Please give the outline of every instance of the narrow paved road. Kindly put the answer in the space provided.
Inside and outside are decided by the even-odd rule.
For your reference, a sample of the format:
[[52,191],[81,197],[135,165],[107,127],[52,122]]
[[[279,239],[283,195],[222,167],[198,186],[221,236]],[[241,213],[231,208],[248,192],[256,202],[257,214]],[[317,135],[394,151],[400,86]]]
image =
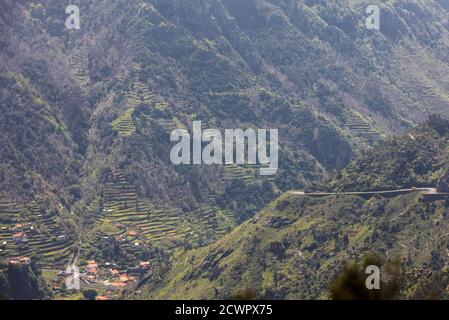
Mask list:
[[306,193],[303,191],[289,191],[288,194],[301,195],[319,196],[340,195],[366,195],[387,194],[391,195],[398,194],[405,194],[415,192],[421,192],[425,194],[438,195],[449,195],[449,193],[445,193],[437,192],[436,188],[412,188],[410,189],[384,190],[382,191],[368,191],[346,192],[328,192]]

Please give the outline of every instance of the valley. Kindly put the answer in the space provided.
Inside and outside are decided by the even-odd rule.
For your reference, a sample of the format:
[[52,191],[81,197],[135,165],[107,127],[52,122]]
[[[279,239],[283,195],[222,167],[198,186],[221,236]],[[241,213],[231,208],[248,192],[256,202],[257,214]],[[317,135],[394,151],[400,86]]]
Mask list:
[[[83,294],[92,288],[100,299],[230,299],[240,290],[253,290],[259,299],[330,299],[328,286],[345,261],[374,252],[387,260],[396,255],[401,256],[406,274],[400,298],[422,297],[426,284],[412,280],[424,274],[445,278],[446,256],[448,171],[449,63],[449,10],[443,1],[388,0],[379,4],[382,20],[379,30],[365,28],[366,8],[371,1],[275,0],[190,0],[70,1],[80,9],[80,29],[66,28],[66,4],[58,0],[32,1],[2,0],[0,12],[0,296],[13,299],[87,299]],[[176,129],[188,132],[211,130],[278,130],[279,149],[270,163],[251,158],[214,165],[185,161],[175,165],[169,156],[174,145],[169,136]],[[75,263],[83,278],[81,291],[68,289],[65,281]]]

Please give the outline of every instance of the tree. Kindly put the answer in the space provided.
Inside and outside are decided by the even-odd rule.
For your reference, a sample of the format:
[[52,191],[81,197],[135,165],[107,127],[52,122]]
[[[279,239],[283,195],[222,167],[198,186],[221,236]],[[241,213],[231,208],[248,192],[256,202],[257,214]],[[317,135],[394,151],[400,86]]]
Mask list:
[[91,289],[90,289],[83,291],[83,295],[85,299],[90,300],[95,300],[95,299],[98,294],[95,290]]
[[[394,299],[398,297],[401,279],[400,274],[400,260],[397,259],[384,263],[381,258],[373,254],[368,254],[363,260],[361,264],[357,264],[353,262],[346,262],[343,267],[343,270],[338,274],[336,278],[331,284],[329,290],[330,295],[332,300],[387,300]],[[381,269],[382,275],[380,278],[380,285],[378,290],[373,290],[367,287],[366,280],[370,278],[367,272],[369,266],[376,266]]]

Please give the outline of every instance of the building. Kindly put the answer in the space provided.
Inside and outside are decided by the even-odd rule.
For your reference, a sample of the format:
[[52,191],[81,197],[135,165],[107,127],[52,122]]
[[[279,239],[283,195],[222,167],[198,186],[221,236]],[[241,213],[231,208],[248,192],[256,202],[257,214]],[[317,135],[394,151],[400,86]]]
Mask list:
[[136,237],[140,234],[136,231],[134,230],[132,230],[128,232],[128,235],[132,237]]
[[111,276],[115,278],[115,277],[119,277],[120,276],[120,272],[118,270],[114,269],[110,269],[109,271]]
[[18,259],[12,259],[8,261],[8,264],[11,265],[20,265],[20,263]]
[[139,269],[144,270],[148,270],[150,267],[150,262],[146,261],[144,262],[140,262],[139,265]]
[[97,283],[96,282],[96,276],[92,275],[88,275],[82,278],[86,279],[84,280],[91,284]]
[[23,257],[14,258],[8,261],[8,264],[13,265],[29,265],[31,262],[31,258],[21,256]]
[[15,226],[10,229],[13,231],[17,231],[22,229],[23,227],[23,225],[21,224],[16,224]]
[[119,278],[120,282],[126,283],[130,281],[129,276],[126,274],[121,274]]
[[96,276],[98,275],[98,270],[95,268],[86,268],[86,273],[87,275]]
[[115,238],[118,242],[125,242],[126,240],[127,239],[122,236],[120,236]]
[[28,238],[26,234],[23,232],[19,232],[14,234],[13,235],[13,240],[17,243],[24,243],[28,242]]
[[97,277],[98,273],[98,265],[95,260],[90,260],[86,262],[88,263],[86,267],[86,273],[88,276],[92,276]]
[[57,237],[58,241],[62,241],[66,239],[66,235],[64,234],[62,235],[60,235]]
[[29,257],[19,257],[19,260],[21,264],[26,265],[30,264],[31,260],[31,258]]

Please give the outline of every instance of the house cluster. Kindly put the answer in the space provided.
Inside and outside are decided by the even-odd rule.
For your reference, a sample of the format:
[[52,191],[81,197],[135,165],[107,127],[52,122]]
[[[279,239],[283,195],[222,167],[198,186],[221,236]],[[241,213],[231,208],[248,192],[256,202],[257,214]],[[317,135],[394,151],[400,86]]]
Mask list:
[[89,283],[96,283],[99,277],[99,268],[97,262],[94,260],[88,260],[85,268],[85,272],[83,275],[83,279]]
[[139,232],[136,230],[132,230],[128,231],[128,236],[135,238],[137,238],[139,236]]
[[[113,268],[109,268],[106,272],[102,272],[99,267],[95,260],[88,260],[85,269],[85,271],[82,275],[82,279],[86,282],[90,284],[94,284],[99,282],[101,278],[106,279],[103,283],[107,288],[113,290],[117,290],[121,288],[124,288],[130,284],[137,281],[136,274],[140,274],[149,270],[150,268],[150,262],[146,261],[141,261],[137,268],[130,270],[130,272],[126,271],[121,271],[117,269]],[[110,263],[106,263],[106,266],[110,266]]]
[[14,242],[19,243],[27,243],[28,241],[28,237],[26,233],[24,232],[16,232],[18,233],[14,233],[12,237]]
[[127,229],[124,225],[120,225],[118,226],[120,230],[125,231],[120,235],[115,237],[115,240],[119,242],[123,242],[134,241],[135,246],[139,246],[140,244],[139,242],[135,242],[135,241],[139,239],[143,232],[139,229],[131,229],[127,230]]
[[20,231],[22,231],[24,226],[23,224],[17,223],[19,224],[15,224],[15,225],[10,227],[9,230],[13,232]]
[[[120,298],[120,291],[136,283],[141,276],[151,269],[150,262],[148,261],[140,261],[134,268],[122,269],[114,263],[109,262],[105,262],[104,266],[98,263],[94,260],[88,260],[80,274],[80,284],[85,286],[88,288],[93,288],[102,294],[96,297],[96,300],[114,300]],[[60,271],[53,280],[53,290],[59,290],[70,274],[65,271]]]
[[15,224],[15,225],[9,228],[9,231],[13,233],[12,238],[15,243],[24,243],[28,242],[28,237],[26,232],[25,231],[25,226],[22,224]]
[[[21,224],[23,223],[18,223],[13,226],[9,227],[9,231],[12,232],[12,238],[15,243],[26,243],[29,241],[29,237],[34,235],[38,233],[38,231],[35,227],[33,222],[27,222],[29,223]],[[1,228],[4,229],[5,227]]]
[[16,265],[22,266],[29,265],[31,262],[31,258],[29,257],[22,256],[20,257],[14,258],[9,260],[8,263],[9,265],[13,265],[18,266]]
[[110,278],[107,282],[106,280],[105,283],[108,287],[109,288],[115,290],[122,288],[124,288],[137,280],[135,277],[123,272],[123,273],[119,272],[119,271],[114,269],[110,269],[109,272]]

